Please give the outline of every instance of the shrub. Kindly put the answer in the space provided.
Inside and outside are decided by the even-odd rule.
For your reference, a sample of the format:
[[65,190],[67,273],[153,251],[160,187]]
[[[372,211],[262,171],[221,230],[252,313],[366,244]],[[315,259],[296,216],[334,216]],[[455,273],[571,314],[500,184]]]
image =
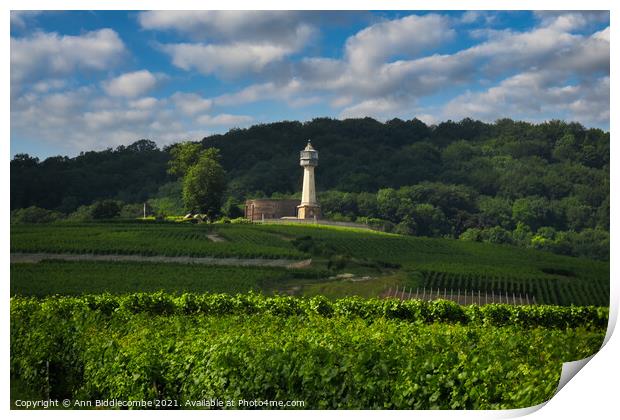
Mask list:
[[65,216],[62,213],[41,208],[34,206],[26,208],[11,211],[11,223],[22,223],[26,224],[35,223],[50,223],[61,219]]
[[120,215],[121,208],[121,204],[119,202],[112,200],[103,200],[95,202],[92,206],[91,213],[92,219],[109,219],[117,217]]

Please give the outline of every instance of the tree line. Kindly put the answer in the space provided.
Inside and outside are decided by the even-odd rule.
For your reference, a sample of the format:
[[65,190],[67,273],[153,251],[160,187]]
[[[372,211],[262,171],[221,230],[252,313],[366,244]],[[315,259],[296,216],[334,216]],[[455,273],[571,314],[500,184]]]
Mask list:
[[[159,149],[154,142],[146,140],[100,152],[85,152],[73,158],[56,156],[41,161],[25,154],[16,155],[11,162],[11,208],[16,211],[34,206],[67,215],[105,200],[118,200],[121,206],[147,202],[153,214],[179,214],[188,210],[188,171],[175,171],[173,162],[179,162],[181,146],[200,154],[217,148],[217,154],[205,158],[221,165],[219,199],[201,197],[192,210],[208,210],[212,215],[240,216],[240,206],[246,198],[291,197],[299,194],[302,172],[298,165],[298,153],[309,138],[321,156],[317,173],[317,187],[324,214],[330,218],[345,220],[368,220],[400,233],[526,245],[574,255],[584,255],[604,258],[608,255],[609,221],[609,132],[585,127],[578,123],[551,121],[539,124],[503,119],[491,124],[469,119],[429,126],[416,119],[406,121],[395,119],[382,123],[369,118],[342,120],[318,118],[308,122],[286,121],[230,130],[227,134],[209,136],[196,143],[182,143]],[[194,189],[208,181],[200,176],[204,171],[193,170]],[[585,252],[583,246],[593,241],[597,245]],[[205,207],[205,202],[217,204]]]

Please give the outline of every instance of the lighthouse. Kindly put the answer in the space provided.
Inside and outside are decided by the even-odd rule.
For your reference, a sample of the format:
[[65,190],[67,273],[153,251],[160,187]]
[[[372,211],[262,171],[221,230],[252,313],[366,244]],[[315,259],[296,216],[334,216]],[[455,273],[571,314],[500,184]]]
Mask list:
[[300,151],[300,164],[304,169],[302,196],[301,202],[297,209],[297,219],[318,219],[320,216],[320,207],[316,199],[316,194],[314,170],[317,165],[318,167],[318,153],[311,144],[309,139],[308,143],[304,150]]

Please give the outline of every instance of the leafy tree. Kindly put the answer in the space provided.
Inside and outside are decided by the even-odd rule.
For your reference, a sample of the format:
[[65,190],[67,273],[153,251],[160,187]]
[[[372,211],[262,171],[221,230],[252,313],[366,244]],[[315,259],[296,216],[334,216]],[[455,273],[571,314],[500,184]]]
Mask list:
[[511,232],[499,226],[495,226],[490,228],[483,230],[482,237],[485,242],[497,244],[509,244],[513,243]]
[[550,204],[548,199],[538,196],[529,196],[531,197],[520,198],[514,201],[512,208],[513,218],[516,222],[522,222],[534,230],[538,229],[540,226],[545,225],[550,215]]
[[397,221],[397,213],[399,205],[399,198],[397,192],[392,188],[386,188],[378,191],[377,196],[377,205],[380,217],[392,221]]
[[575,196],[570,196],[562,199],[559,204],[564,216],[566,227],[571,230],[579,231],[585,228],[590,227],[590,228],[594,227],[594,222],[596,215],[596,213],[593,208],[580,200]]
[[197,163],[189,167],[183,179],[183,199],[186,210],[190,212],[206,214],[210,219],[220,214],[223,198],[226,186],[225,172],[219,162],[219,150],[210,148],[201,153]]
[[148,204],[156,214],[171,215],[179,215],[184,214],[184,206],[182,194],[182,180],[178,180],[164,184],[160,187],[154,197],[148,200]]
[[495,197],[481,196],[478,201],[478,206],[480,210],[480,218],[482,226],[500,226],[507,229],[511,228],[513,224],[512,217],[512,204],[510,200],[502,197]]
[[438,236],[447,232],[448,228],[447,222],[444,214],[442,211],[431,204],[424,203],[415,205],[412,212],[412,218],[416,225],[415,234],[419,236]]
[[526,246],[530,245],[533,234],[529,226],[522,222],[518,222],[516,228],[512,231],[513,242],[517,244],[522,246]]
[[572,236],[572,255],[582,256],[584,257],[605,260],[609,260],[609,254],[610,250],[609,245],[610,237],[609,232],[598,229],[584,229],[583,231]]
[[231,219],[235,219],[244,216],[244,212],[241,210],[239,202],[234,199],[234,198],[229,196],[224,203],[221,210],[223,215]]
[[470,228],[466,230],[459,236],[459,239],[468,241],[481,242],[482,240],[482,230],[479,228]]
[[173,146],[170,150],[171,159],[168,163],[168,168],[167,172],[172,175],[181,177],[185,175],[191,167],[197,164],[203,151],[203,146],[199,143],[187,142],[183,142]]
[[75,211],[68,215],[67,219],[73,222],[80,222],[93,220],[92,215],[92,206],[88,205],[84,205],[78,207]]
[[414,235],[420,231],[418,224],[412,217],[407,215],[393,228],[393,232],[398,234],[409,235]]
[[114,200],[103,200],[94,203],[91,210],[91,215],[93,219],[109,219],[117,217],[120,215],[121,208],[121,204]]
[[61,219],[64,217],[61,213],[41,208],[34,206],[32,206],[27,208],[15,210],[11,212],[11,217],[10,219],[11,223],[48,223],[56,221]]

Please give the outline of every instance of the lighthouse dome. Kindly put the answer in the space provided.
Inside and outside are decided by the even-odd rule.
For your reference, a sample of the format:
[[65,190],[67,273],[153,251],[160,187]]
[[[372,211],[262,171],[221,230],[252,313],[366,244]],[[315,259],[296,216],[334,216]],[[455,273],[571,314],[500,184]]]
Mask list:
[[318,166],[318,152],[313,147],[309,139],[308,144],[300,153],[300,166]]

